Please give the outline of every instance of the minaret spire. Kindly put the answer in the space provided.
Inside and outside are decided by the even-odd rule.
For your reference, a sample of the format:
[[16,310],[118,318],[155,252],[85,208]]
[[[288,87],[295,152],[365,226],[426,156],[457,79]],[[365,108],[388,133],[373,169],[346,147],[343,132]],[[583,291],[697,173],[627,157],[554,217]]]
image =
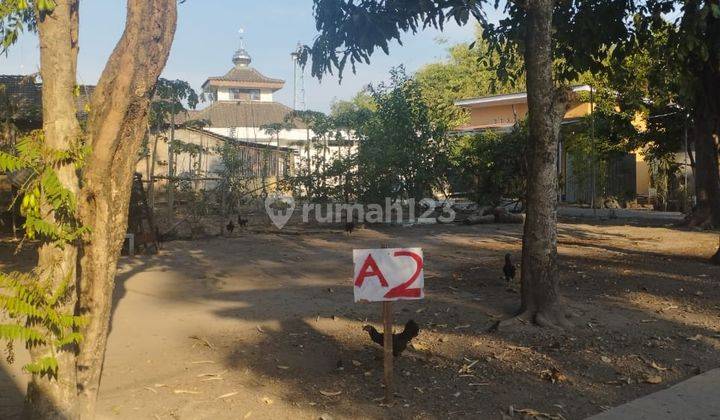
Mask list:
[[238,32],[239,34],[239,46],[238,50],[234,53],[233,58],[233,62],[236,66],[241,67],[248,67],[252,60],[249,54],[245,48],[244,29],[240,28]]

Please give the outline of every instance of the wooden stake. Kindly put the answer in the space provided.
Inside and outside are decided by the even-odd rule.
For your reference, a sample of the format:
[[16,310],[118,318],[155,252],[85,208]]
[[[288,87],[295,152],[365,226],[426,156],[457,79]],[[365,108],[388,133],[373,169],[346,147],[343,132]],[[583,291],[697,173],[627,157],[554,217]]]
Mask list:
[[393,324],[392,319],[392,301],[384,301],[383,306],[384,343],[384,374],[385,396],[385,403],[388,404],[392,402],[393,398],[393,344],[392,339],[393,333],[392,329]]

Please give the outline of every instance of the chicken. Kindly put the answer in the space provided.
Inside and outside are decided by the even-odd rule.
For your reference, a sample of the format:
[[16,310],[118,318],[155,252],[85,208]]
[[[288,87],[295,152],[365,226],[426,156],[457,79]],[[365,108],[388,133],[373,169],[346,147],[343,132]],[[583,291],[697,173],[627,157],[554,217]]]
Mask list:
[[352,234],[352,233],[355,228],[355,223],[354,221],[350,221],[345,224],[345,231],[348,235]]
[[[413,320],[409,320],[405,325],[404,330],[400,333],[395,333],[392,335],[393,349],[393,356],[397,357],[404,351],[411,340],[419,334],[419,325]],[[379,332],[372,325],[364,325],[363,330],[367,331],[372,341],[382,346],[384,345],[384,338],[383,334]]]
[[157,244],[158,250],[162,248],[162,245],[165,240],[165,239],[164,235],[161,234],[159,229],[156,225],[155,230],[155,238],[157,242]]
[[232,234],[235,228],[235,226],[231,219],[231,221],[226,225],[226,228],[230,234]]
[[505,256],[505,263],[503,269],[504,277],[507,282],[514,280],[516,273],[516,268],[514,264],[512,263],[511,258],[511,254],[507,253]]
[[248,219],[242,218],[239,214],[238,216],[238,226],[241,227],[247,227],[248,221]]

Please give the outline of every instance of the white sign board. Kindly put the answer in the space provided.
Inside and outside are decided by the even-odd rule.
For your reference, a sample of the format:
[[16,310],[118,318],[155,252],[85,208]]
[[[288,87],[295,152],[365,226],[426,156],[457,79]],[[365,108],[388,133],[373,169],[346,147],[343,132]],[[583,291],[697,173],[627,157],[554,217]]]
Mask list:
[[375,249],[353,250],[354,272],[353,282],[354,286],[354,301],[382,301],[413,300],[424,299],[423,253],[421,248],[402,248],[388,249]]

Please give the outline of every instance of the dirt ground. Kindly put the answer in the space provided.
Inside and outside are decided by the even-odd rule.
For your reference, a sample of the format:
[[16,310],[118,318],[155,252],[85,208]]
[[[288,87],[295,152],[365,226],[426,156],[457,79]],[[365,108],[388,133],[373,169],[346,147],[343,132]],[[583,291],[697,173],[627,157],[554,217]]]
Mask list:
[[[494,321],[508,316],[519,303],[519,295],[500,278],[504,252],[520,256],[520,227],[511,225],[392,227],[357,230],[350,238],[339,230],[285,230],[282,234],[241,232],[230,238],[166,243],[159,256],[122,258],[99,406],[99,419],[248,419],[435,418],[501,418],[510,408],[531,410],[577,420],[660,389],[720,365],[720,268],[703,263],[717,248],[718,234],[679,230],[675,228],[604,224],[565,220],[560,226],[561,282],[568,306],[576,313],[575,329],[560,333],[527,325],[492,333],[485,332]],[[396,362],[396,403],[383,407],[381,348],[371,342],[361,326],[367,321],[379,327],[380,305],[352,303],[352,249],[383,246],[423,247],[425,256],[426,300],[394,305],[398,329],[409,318],[421,324],[421,334]],[[23,356],[12,367],[0,363],[0,419],[18,414],[26,378],[19,370]],[[7,242],[1,252],[0,269],[12,268],[24,257],[9,257]]]

